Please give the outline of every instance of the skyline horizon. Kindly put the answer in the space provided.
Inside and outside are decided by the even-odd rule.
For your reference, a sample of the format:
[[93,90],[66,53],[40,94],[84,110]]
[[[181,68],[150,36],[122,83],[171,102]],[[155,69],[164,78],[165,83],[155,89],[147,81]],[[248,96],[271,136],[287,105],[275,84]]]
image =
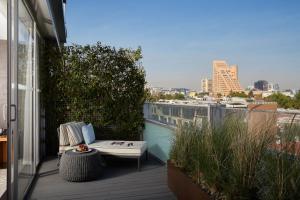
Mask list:
[[212,76],[212,60],[218,59],[225,60],[230,64],[237,64],[239,68],[239,79],[244,89],[258,80],[266,80],[273,83],[278,83],[281,89],[300,89],[300,82],[298,76],[300,72],[300,15],[298,11],[300,7],[300,1],[294,0],[287,1],[273,0],[271,4],[267,1],[254,0],[245,2],[231,0],[218,2],[188,0],[184,2],[180,1],[162,1],[154,0],[150,2],[141,2],[137,0],[125,1],[104,1],[90,0],[88,5],[80,1],[69,1],[66,16],[66,22],[68,29],[68,43],[85,44],[93,44],[100,41],[104,44],[116,47],[130,48],[134,49],[141,45],[143,56],[143,65],[146,71],[146,81],[152,85],[168,87],[184,87],[196,89],[200,87],[201,78]]
[[[254,86],[254,84],[256,81],[263,80],[267,81],[268,83],[277,84],[279,85],[281,91],[282,90],[286,90],[290,89],[292,90],[297,89],[295,90],[300,90],[300,86],[296,87],[289,88],[285,88],[281,87],[280,83],[275,81],[271,81],[267,79],[259,79],[251,81],[251,83],[244,85],[240,79],[240,69],[239,64],[231,63],[228,64],[230,65],[236,65],[238,68],[238,75],[239,81],[241,85],[244,90],[250,86]],[[212,65],[211,68],[211,75],[207,75],[207,76],[200,77],[199,81],[198,88],[189,87],[183,86],[168,86],[156,85],[152,84],[147,81],[147,84],[152,86],[153,87],[171,88],[183,88],[195,90],[200,91],[201,89],[201,80],[207,78],[212,80]],[[223,60],[227,62],[228,63],[228,60],[224,59],[216,59],[211,61],[211,66],[213,62],[213,61],[218,60]],[[147,76],[147,72],[146,70],[146,74]]]

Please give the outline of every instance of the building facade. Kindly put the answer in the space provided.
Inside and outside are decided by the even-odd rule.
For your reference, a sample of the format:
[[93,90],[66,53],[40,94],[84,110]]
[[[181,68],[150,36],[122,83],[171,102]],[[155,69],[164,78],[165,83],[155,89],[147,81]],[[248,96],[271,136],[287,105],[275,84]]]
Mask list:
[[279,91],[280,87],[279,89],[279,84],[275,83],[269,83],[268,86],[268,91]]
[[242,92],[243,90],[239,82],[238,77],[238,69],[237,65],[234,65],[230,66],[223,60],[214,60],[213,63],[213,77],[212,81],[213,89],[213,95],[216,96],[220,95],[225,96],[229,95],[231,91],[232,92]]
[[264,91],[268,91],[268,81],[264,80],[259,80],[254,83],[254,88],[258,90]]
[[201,91],[204,93],[212,93],[212,80],[207,78],[205,78],[201,80]]

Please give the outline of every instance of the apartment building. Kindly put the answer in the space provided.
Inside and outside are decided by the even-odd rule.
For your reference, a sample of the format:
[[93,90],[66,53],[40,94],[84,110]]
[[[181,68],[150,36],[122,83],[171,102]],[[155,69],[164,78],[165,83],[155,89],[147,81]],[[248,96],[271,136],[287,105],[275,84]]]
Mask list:
[[213,89],[213,95],[216,96],[220,95],[225,96],[229,95],[231,91],[234,92],[242,92],[243,90],[239,82],[238,75],[238,67],[237,65],[233,65],[229,66],[226,62],[225,60],[214,60],[213,63],[213,77],[212,81]]
[[205,78],[201,80],[201,91],[205,93],[212,93],[212,80],[208,78]]

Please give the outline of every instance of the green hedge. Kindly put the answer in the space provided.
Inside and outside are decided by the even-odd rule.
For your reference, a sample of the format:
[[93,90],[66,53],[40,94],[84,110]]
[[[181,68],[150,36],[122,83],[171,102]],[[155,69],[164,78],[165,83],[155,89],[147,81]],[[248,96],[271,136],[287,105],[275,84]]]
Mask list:
[[95,126],[97,139],[139,139],[139,134],[144,126],[143,111],[143,106],[145,99],[145,72],[140,61],[142,57],[140,47],[136,50],[124,49],[117,49],[97,43],[98,44],[85,46],[77,45],[68,46],[60,50],[53,46],[48,45],[45,50],[44,61],[44,66],[41,74],[42,94],[46,117],[46,143],[48,148],[47,152],[51,154],[57,152],[58,143],[56,129],[61,123],[72,121],[83,121],[87,123],[91,122]]

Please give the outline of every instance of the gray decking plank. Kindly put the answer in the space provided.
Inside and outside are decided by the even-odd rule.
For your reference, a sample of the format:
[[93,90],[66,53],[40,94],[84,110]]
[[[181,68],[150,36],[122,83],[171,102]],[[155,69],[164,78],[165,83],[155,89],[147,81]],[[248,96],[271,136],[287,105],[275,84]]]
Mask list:
[[74,183],[65,181],[61,179],[57,171],[55,171],[56,167],[56,160],[55,159],[44,162],[40,170],[41,175],[37,180],[32,190],[30,197],[30,199],[106,199],[114,199],[118,200],[127,199],[176,199],[167,186],[167,172],[166,167],[152,160],[142,163],[142,172],[136,172],[136,165],[130,163],[120,163],[120,166],[107,166],[103,173],[103,175],[99,180],[88,182]]

